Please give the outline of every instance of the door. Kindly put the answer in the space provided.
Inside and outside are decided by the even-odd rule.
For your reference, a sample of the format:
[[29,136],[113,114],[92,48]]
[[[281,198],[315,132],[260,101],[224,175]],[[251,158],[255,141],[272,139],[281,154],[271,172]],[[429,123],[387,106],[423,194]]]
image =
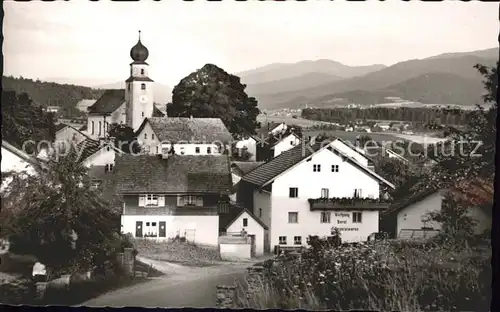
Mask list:
[[251,241],[251,258],[255,258],[256,256],[256,246],[255,235],[247,235],[250,237]]
[[159,224],[159,237],[166,237],[166,222],[164,221],[160,221]]
[[269,235],[269,231],[265,231],[264,234],[264,253],[270,253],[270,248]]
[[143,222],[141,221],[136,221],[136,224],[135,237],[143,237]]

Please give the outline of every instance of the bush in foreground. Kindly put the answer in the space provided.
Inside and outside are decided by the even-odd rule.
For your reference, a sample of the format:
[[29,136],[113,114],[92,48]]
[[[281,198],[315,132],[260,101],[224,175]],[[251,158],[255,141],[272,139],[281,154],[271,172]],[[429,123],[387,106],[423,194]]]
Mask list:
[[403,242],[382,241],[376,243],[323,249],[319,258],[317,249],[310,248],[302,254],[301,259],[295,259],[268,267],[253,299],[243,302],[241,306],[258,309],[271,308],[337,309],[341,310],[358,309],[387,311],[392,310],[418,311],[425,310],[488,310],[490,301],[491,277],[490,257],[488,249],[470,248],[458,252],[435,244],[407,244]]

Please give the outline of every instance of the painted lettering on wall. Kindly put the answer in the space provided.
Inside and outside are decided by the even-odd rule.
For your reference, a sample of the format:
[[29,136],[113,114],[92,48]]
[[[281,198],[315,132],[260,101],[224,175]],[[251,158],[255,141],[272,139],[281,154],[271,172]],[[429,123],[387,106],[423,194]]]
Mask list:
[[340,231],[357,231],[360,229],[356,228],[339,228]]
[[348,213],[335,213],[336,218],[337,217],[348,218],[350,217],[350,214]]
[[347,224],[347,221],[345,220],[337,220],[337,223],[340,224]]

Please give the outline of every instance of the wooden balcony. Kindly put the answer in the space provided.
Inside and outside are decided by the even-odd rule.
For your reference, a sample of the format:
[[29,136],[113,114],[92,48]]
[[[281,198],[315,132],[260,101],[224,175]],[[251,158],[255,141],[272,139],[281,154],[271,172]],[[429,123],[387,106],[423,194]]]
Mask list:
[[317,198],[315,199],[308,199],[310,206],[310,211],[321,210],[383,210],[388,209],[391,203],[389,200],[380,199],[362,198]]
[[208,215],[218,215],[218,206],[197,206],[192,205],[188,206],[176,206],[154,207],[123,206],[123,215],[164,215],[185,216]]

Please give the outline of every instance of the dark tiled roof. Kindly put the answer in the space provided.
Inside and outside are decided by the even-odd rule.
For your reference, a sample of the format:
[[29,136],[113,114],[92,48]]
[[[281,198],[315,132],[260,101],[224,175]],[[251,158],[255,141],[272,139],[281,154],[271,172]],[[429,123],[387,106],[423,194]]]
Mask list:
[[138,156],[126,155],[116,158],[114,170],[116,177],[116,182],[117,192],[122,193],[202,193],[229,194],[232,184],[230,169],[229,159],[226,155],[222,156],[171,156],[167,159],[162,159],[161,155],[142,155]]
[[160,141],[167,141],[176,142],[183,141],[190,142],[194,141],[203,142],[212,142],[217,141],[228,142],[232,140],[232,136],[220,118],[193,118],[171,117],[166,117],[162,118],[158,117],[153,117],[145,120],[141,126],[137,131],[137,133],[141,132],[147,121],[149,121],[150,125]]
[[68,126],[62,123],[58,123],[60,124],[55,125],[55,131],[57,132],[67,127],[68,127]]
[[[287,151],[286,151],[274,158],[270,161],[256,168],[243,177],[242,180],[258,186],[262,186],[301,161],[317,152],[321,149],[327,147],[321,143],[315,143],[313,144],[299,145]],[[378,180],[394,188],[392,184],[381,177],[371,170],[360,164],[353,158],[343,153],[330,145],[328,149],[341,157],[345,160],[348,161],[359,169],[372,176]]]
[[232,163],[232,167],[236,167],[241,174],[244,175],[248,173],[259,166],[265,163],[265,162],[244,161],[243,161],[233,161]]
[[153,82],[153,80],[151,78],[147,77],[131,77],[133,76],[129,77],[126,81],[127,82],[136,81]]
[[67,156],[74,158],[77,162],[82,162],[92,155],[101,150],[104,146],[108,146],[116,150],[112,144],[98,141],[90,138],[86,138],[85,140],[81,142],[76,145],[76,151],[75,149]]
[[105,166],[91,166],[88,173],[90,178],[93,180],[102,180],[100,181],[108,180],[112,179],[113,173],[111,172],[105,172]]
[[119,108],[125,101],[125,89],[112,89],[110,90],[106,90],[102,96],[91,106],[87,109],[90,114],[109,114],[113,112]]
[[241,178],[242,180],[260,186],[264,184],[298,163],[302,160],[310,156],[321,148],[321,143],[316,143],[313,145],[299,145],[289,150],[282,153],[268,162],[259,166]]
[[268,227],[248,209],[246,208],[240,203],[231,202],[229,205],[229,213],[219,213],[219,228],[225,230],[244,212],[246,212],[258,223],[266,230],[268,230]]
[[164,117],[165,115],[161,110],[156,107],[156,105],[154,105],[153,110],[153,117]]
[[409,194],[408,197],[398,201],[393,204],[385,211],[381,214],[386,215],[391,214],[399,211],[413,204],[423,200],[428,197],[438,192],[440,190],[436,188],[427,188],[425,189],[415,193]]

